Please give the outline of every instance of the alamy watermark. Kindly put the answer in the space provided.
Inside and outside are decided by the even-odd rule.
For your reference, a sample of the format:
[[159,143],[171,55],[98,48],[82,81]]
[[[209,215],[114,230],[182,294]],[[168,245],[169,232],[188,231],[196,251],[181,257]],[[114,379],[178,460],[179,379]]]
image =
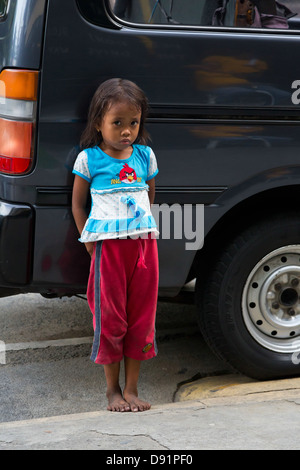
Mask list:
[[[169,240],[173,239],[178,240],[185,240],[185,250],[198,250],[202,248],[204,243],[204,204],[183,204],[175,203],[171,205],[164,203],[162,204],[153,204],[151,207],[151,212],[155,220],[159,234],[159,238]],[[145,219],[147,224],[147,216],[145,210],[138,205],[135,199],[131,196],[125,196],[120,199],[118,210],[118,221],[125,222],[126,233],[130,238],[130,233],[134,233],[139,224],[144,223]],[[117,223],[117,219],[114,223]]]
[[295,365],[299,365],[300,363],[300,350],[296,351],[292,354],[292,363]]
[[198,204],[194,205],[190,204],[181,205],[176,203],[171,205],[165,204],[153,204],[151,208],[152,212],[157,224],[161,239],[185,239],[185,250],[197,250],[202,248],[204,243],[204,204]]
[[0,341],[0,365],[5,365],[6,363],[6,348],[5,343],[6,342]]
[[296,105],[300,104],[300,80],[295,80],[292,84],[291,86],[292,90],[296,90],[292,93],[291,99],[293,104]]

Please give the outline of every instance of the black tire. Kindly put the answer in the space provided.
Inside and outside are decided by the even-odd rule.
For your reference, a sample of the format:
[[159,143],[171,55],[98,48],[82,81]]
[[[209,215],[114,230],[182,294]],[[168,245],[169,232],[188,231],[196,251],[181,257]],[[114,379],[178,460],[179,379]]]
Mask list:
[[291,214],[273,217],[249,227],[237,236],[222,252],[217,262],[209,268],[204,283],[202,275],[196,283],[196,301],[198,309],[200,329],[209,346],[220,357],[227,362],[236,370],[250,377],[261,380],[281,378],[300,375],[300,301],[300,215]]

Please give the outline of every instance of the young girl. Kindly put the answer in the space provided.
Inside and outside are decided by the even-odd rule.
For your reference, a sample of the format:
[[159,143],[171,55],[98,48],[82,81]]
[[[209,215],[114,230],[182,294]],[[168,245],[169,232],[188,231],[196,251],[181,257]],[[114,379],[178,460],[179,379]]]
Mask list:
[[[87,125],[81,139],[81,151],[76,160],[73,171],[75,175],[72,205],[73,215],[83,243],[92,258],[87,293],[88,303],[93,314],[94,338],[91,359],[96,363],[103,364],[107,383],[108,411],[143,411],[150,409],[150,404],[138,398],[137,386],[141,361],[156,356],[155,331],[155,322],[158,282],[157,228],[149,206],[154,202],[155,188],[154,178],[158,172],[155,155],[151,149],[145,145],[147,136],[144,126],[147,109],[147,100],[143,92],[132,82],[120,79],[112,79],[105,82],[97,89],[90,106]],[[119,383],[120,362],[124,359],[125,368],[125,386],[122,394]],[[86,203],[90,192],[93,205],[87,218]]]

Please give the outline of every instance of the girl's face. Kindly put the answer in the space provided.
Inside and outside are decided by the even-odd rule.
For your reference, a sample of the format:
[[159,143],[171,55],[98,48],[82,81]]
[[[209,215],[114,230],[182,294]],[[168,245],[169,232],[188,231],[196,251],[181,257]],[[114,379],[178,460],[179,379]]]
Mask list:
[[101,149],[110,155],[116,158],[127,158],[131,153],[132,149],[131,147],[137,138],[139,133],[141,117],[141,111],[137,108],[127,102],[118,102],[111,105],[105,114],[101,122],[96,127],[97,131],[101,131],[102,136]]

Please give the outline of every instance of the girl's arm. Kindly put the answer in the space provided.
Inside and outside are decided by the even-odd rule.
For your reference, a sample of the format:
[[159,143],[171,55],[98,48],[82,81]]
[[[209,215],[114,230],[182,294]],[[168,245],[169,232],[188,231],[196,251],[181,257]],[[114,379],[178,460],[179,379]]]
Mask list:
[[148,196],[149,196],[150,205],[152,205],[154,203],[155,195],[155,178],[153,178],[145,182],[148,184],[149,188]]
[[[78,230],[81,235],[85,224],[87,219],[86,206],[89,190],[90,183],[84,179],[77,175],[75,175],[72,197],[72,211],[75,222]],[[93,242],[88,242],[90,243],[85,243],[86,248],[89,254],[92,256],[94,244]]]

